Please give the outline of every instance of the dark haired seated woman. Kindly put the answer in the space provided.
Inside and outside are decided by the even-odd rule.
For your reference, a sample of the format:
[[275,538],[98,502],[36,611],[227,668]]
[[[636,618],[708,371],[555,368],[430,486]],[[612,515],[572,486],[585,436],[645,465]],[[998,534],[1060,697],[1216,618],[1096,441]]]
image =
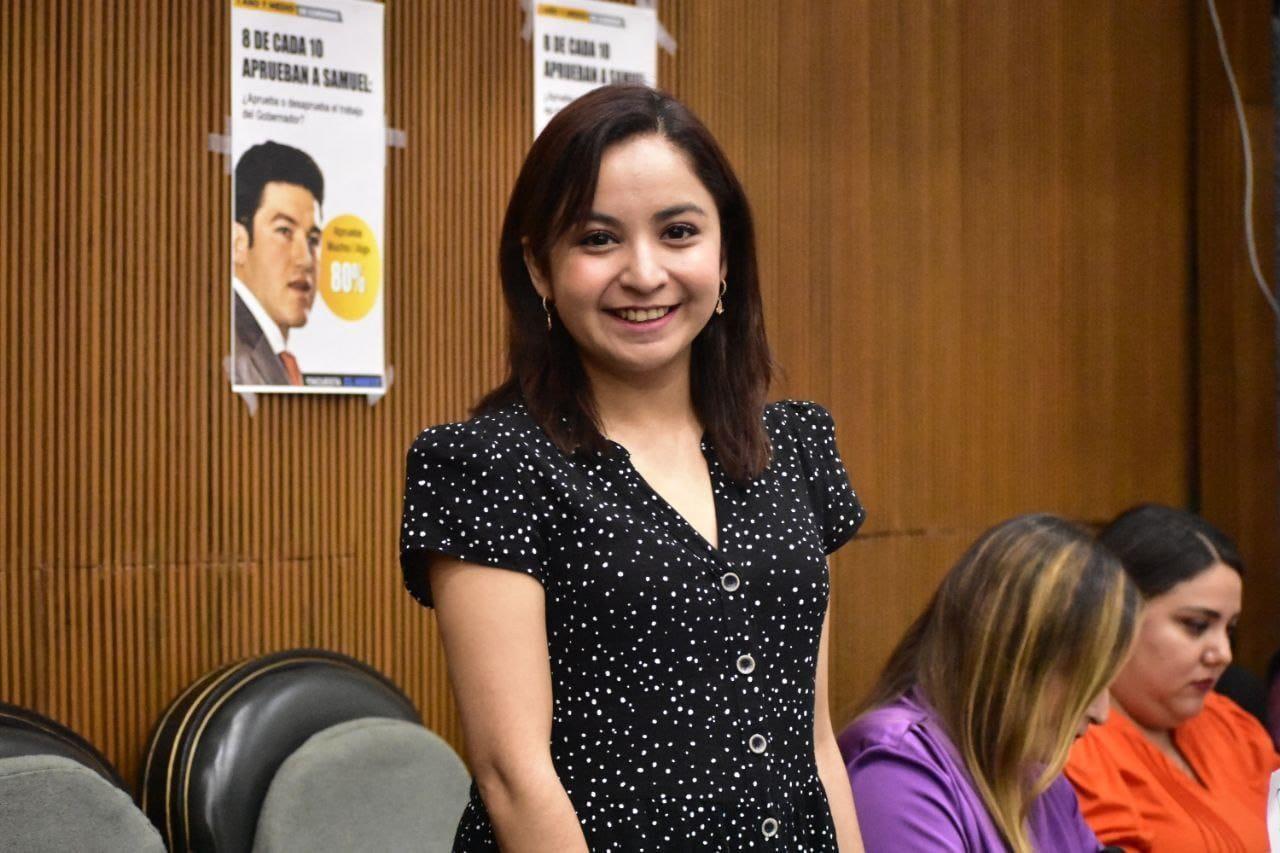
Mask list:
[[1012,519],[984,533],[948,573],[928,606],[897,646],[858,718],[839,736],[868,852],[1014,851],[1097,852],[1099,843],[1082,818],[1072,788],[1060,774],[1071,744],[1091,721],[1101,721],[1107,710],[1106,687],[1120,666],[1134,633],[1141,600],[1116,560],[1080,529],[1054,516],[1032,515]]
[[436,610],[476,785],[455,838],[457,851],[861,850],[853,802],[830,724],[827,701],[827,556],[853,536],[864,516],[837,453],[830,415],[810,402],[764,405],[772,364],[764,333],[751,215],[742,189],[713,138],[688,109],[668,96],[642,87],[605,87],[583,96],[554,117],[529,151],[506,210],[499,255],[510,329],[507,379],[480,402],[470,421],[427,429],[409,451],[401,546],[406,585],[418,600]]
[[1148,503],[1121,514],[1102,531],[1098,540],[1118,556],[1147,601],[1133,652],[1111,687],[1113,712],[1104,725],[1094,728],[1072,751],[1066,772],[1077,791],[1085,817],[1102,840],[1130,851],[1267,851],[1265,804],[1269,774],[1280,766],[1280,759],[1261,724],[1223,695],[1213,693],[1213,685],[1232,659],[1231,636],[1241,609],[1243,564],[1232,541],[1201,518],[1180,510]]

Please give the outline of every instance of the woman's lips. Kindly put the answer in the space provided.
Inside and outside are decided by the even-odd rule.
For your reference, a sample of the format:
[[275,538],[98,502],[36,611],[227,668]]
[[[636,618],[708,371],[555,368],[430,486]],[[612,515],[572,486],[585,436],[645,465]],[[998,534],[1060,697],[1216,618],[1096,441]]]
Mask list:
[[608,309],[607,313],[625,328],[646,331],[657,329],[667,324],[678,311],[680,305],[672,306],[655,306],[644,308],[634,308]]
[[1211,678],[1197,681],[1191,683],[1191,686],[1195,689],[1201,692],[1206,693],[1212,690],[1216,680]]

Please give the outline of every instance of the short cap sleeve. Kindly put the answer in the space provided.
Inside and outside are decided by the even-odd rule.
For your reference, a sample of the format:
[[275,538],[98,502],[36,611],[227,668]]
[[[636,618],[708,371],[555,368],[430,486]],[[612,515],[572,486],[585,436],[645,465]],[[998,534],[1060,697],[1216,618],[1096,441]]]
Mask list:
[[542,541],[536,506],[524,484],[526,479],[510,459],[506,448],[484,435],[474,421],[431,428],[419,435],[408,452],[400,544],[400,558],[405,586],[413,597],[426,606],[433,606],[426,571],[429,553],[438,553],[469,562],[527,573],[545,584]]
[[831,554],[853,537],[865,519],[865,512],[850,482],[836,445],[834,423],[828,411],[817,403],[791,401],[788,405],[792,430],[807,477],[811,500],[816,513],[825,553]]

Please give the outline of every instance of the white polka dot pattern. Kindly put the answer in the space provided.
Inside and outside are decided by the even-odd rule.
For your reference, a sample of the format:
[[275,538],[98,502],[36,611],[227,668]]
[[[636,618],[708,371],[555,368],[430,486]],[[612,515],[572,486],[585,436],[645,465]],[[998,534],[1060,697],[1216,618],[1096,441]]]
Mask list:
[[[560,454],[520,403],[466,422],[426,429],[408,455],[401,547],[405,584],[414,597],[430,607],[423,555],[438,552],[476,563],[529,573],[544,586],[553,688],[552,758],[593,851],[764,849],[796,851],[836,850],[829,812],[814,762],[812,733],[816,655],[829,590],[826,556],[853,536],[865,516],[837,453],[831,417],[816,403],[784,402],[768,406],[763,417],[775,452],[769,469],[746,486],[729,481],[707,440],[702,444],[711,472],[720,546],[716,550],[638,475],[620,444],[608,455]],[[474,789],[455,838],[455,850],[497,850],[484,805]]]

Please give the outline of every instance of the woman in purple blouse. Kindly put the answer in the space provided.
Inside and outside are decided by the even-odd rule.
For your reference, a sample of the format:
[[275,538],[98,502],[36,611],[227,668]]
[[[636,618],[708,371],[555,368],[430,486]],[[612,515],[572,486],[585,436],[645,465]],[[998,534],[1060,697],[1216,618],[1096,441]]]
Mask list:
[[1100,722],[1108,713],[1106,688],[1122,662],[1134,633],[1140,599],[1117,561],[1075,526],[1053,516],[1035,515],[1012,519],[985,533],[947,574],[932,601],[899,643],[858,717],[838,740],[850,777],[867,852],[957,851],[1097,851],[1100,845],[1081,817],[1074,792],[1061,774],[1071,744],[1090,721]]

